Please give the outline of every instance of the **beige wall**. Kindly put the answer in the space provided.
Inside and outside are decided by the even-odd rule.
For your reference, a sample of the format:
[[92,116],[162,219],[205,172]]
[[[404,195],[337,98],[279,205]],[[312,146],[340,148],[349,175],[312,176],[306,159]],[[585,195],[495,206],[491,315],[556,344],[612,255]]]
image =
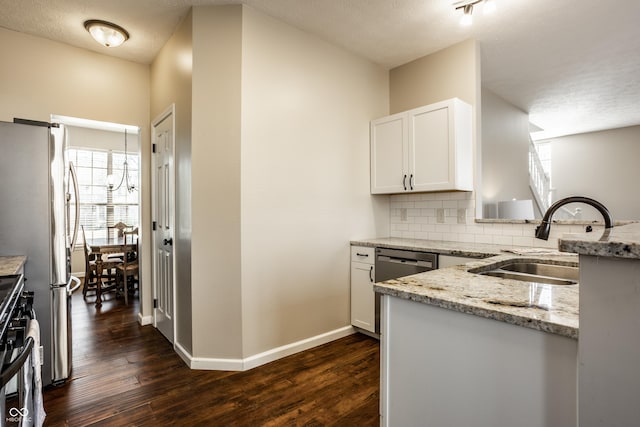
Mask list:
[[475,107],[480,98],[479,63],[479,44],[473,40],[468,40],[418,59],[390,70],[390,110],[391,114],[455,97],[459,98]]
[[533,199],[529,184],[528,160],[529,144],[529,121],[528,114],[486,89],[482,89],[482,139],[483,143],[482,158],[482,178],[483,218],[497,218],[496,202],[516,199]]
[[[638,195],[638,183],[640,183],[640,169],[637,164],[640,154],[640,125],[622,128],[561,137],[552,139],[552,185],[556,190],[552,200],[558,200],[565,197],[578,195],[591,197],[601,202],[609,209],[615,220],[640,220],[640,199]],[[583,211],[583,219],[602,220],[602,216],[594,209],[584,204],[566,205],[570,208],[580,207]],[[561,217],[562,211],[553,217]]]
[[[379,67],[244,6],[194,7],[191,28],[184,23],[152,65],[152,114],[158,114],[181,91],[191,93],[191,138],[175,161],[190,169],[190,177],[178,175],[177,180],[191,184],[191,196],[179,203],[178,210],[190,215],[190,231],[177,249],[178,268],[187,271],[182,262],[190,264],[190,274],[178,277],[177,292],[191,291],[191,308],[178,306],[178,313],[180,343],[197,359],[237,359],[349,325],[349,239],[388,234],[388,198],[369,196],[368,147],[368,124],[371,119],[388,113],[388,72]],[[178,40],[191,31],[193,78],[176,76],[180,52],[186,48]],[[181,117],[181,105],[190,101],[186,98],[176,104],[176,118]],[[191,331],[192,343],[180,337]]]
[[192,162],[192,263],[193,357],[238,358],[242,351],[242,327],[240,237],[240,137],[241,89],[242,5],[211,7],[195,7],[193,11],[193,95]]
[[192,331],[191,251],[191,236],[192,232],[191,215],[191,132],[192,110],[192,16],[190,12],[178,27],[170,39],[155,58],[151,66],[151,116],[154,121],[173,104],[175,108],[175,156],[174,160],[175,190],[175,217],[174,242],[176,311],[175,342],[190,352],[193,344]]
[[349,239],[388,234],[388,197],[372,197],[369,193],[369,120],[388,113],[388,75],[386,70],[313,36],[245,7],[243,16],[242,131],[242,280],[243,352],[245,357],[349,325]]
[[482,217],[482,204],[481,195],[482,181],[480,159],[482,148],[481,95],[481,71],[480,46],[478,42],[470,39],[390,70],[390,110],[391,114],[456,97],[468,103],[473,107],[473,132],[474,184],[475,194],[474,199],[476,217]]
[[[142,243],[142,297],[150,295],[150,250],[143,237],[148,234],[150,227],[150,192],[149,170],[150,164],[149,133],[149,113],[150,79],[148,66],[110,57],[48,40],[0,28],[0,57],[4,58],[0,67],[0,120],[11,121],[16,117],[50,121],[52,114],[139,126],[142,130],[141,139],[141,205],[143,226],[141,230]],[[145,301],[141,309],[143,315],[151,315],[151,305]]]

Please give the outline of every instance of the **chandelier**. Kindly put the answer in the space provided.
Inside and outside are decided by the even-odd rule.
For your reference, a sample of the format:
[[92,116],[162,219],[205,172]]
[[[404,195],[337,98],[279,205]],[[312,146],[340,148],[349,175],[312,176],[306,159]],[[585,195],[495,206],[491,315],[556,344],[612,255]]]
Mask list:
[[109,174],[107,177],[107,182],[108,190],[113,192],[119,190],[124,184],[128,192],[131,193],[137,190],[135,183],[129,176],[129,171],[127,151],[128,147],[127,142],[127,132],[126,127],[124,132],[125,138],[124,163],[123,161],[123,174],[117,186],[115,186],[116,178],[114,174]]

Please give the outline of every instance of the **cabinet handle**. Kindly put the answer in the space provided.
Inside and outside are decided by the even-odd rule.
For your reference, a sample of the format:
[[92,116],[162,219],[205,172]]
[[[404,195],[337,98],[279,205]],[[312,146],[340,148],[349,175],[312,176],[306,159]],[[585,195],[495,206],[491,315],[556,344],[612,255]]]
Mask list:
[[356,253],[357,256],[364,257],[368,257],[368,254]]
[[412,190],[414,189],[413,186],[413,176],[415,175],[411,174],[410,177],[409,183],[411,191]]
[[373,271],[374,267],[372,266],[370,266],[369,276],[371,284],[372,283],[374,282],[373,275]]
[[406,184],[406,180],[407,176],[406,173],[403,177],[403,185],[405,192],[407,189]]

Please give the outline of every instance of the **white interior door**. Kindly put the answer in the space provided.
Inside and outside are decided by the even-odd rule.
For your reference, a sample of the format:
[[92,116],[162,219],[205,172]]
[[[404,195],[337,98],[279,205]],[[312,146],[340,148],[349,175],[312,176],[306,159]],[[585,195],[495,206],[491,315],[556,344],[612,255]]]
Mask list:
[[174,248],[173,244],[174,232],[174,177],[173,168],[174,146],[174,113],[172,108],[159,117],[153,124],[153,141],[154,145],[153,162],[153,232],[154,288],[154,325],[170,342],[174,343]]

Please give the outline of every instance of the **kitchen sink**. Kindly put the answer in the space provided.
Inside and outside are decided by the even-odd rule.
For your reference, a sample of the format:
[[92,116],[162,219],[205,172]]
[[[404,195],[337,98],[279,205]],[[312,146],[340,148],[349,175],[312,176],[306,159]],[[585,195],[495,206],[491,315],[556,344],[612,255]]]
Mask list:
[[579,277],[579,268],[575,266],[549,264],[538,262],[511,262],[492,269],[481,268],[468,271],[477,274],[508,279],[535,283],[539,283],[553,285],[573,285],[578,283]]

